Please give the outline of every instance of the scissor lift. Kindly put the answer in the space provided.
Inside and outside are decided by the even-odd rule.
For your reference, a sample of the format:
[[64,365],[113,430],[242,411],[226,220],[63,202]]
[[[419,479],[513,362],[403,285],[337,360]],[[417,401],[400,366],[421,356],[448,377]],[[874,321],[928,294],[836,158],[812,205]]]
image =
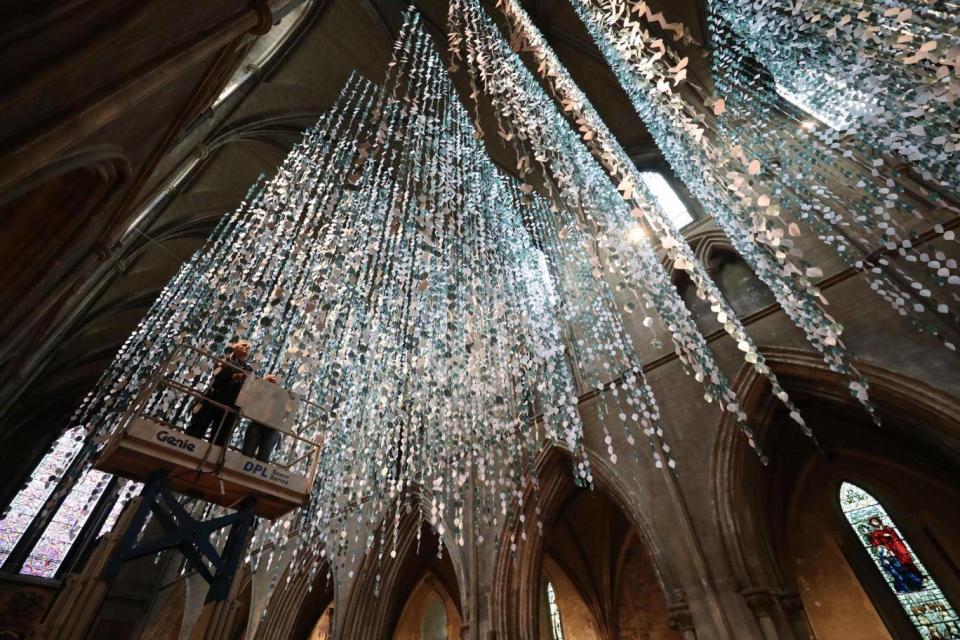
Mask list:
[[[225,599],[256,516],[273,520],[307,504],[318,463],[319,445],[299,433],[310,433],[324,415],[320,407],[271,382],[253,376],[226,360],[194,347],[181,345],[173,352],[126,413],[117,430],[108,436],[94,468],[146,484],[134,513],[102,575],[108,582],[117,576],[124,562],[176,547],[211,585],[208,600]],[[246,376],[235,406],[223,405],[199,390],[217,367],[233,368]],[[281,442],[268,462],[247,456],[238,450],[241,433],[254,423],[281,433]],[[220,409],[221,417],[209,439],[189,435],[184,431],[194,411],[204,403]],[[191,496],[235,511],[206,521],[196,520],[175,494]],[[137,542],[150,513],[165,533],[159,537]],[[209,537],[230,525],[230,530],[222,550],[218,550]]]
[[[128,409],[116,430],[107,436],[94,468],[144,483],[144,489],[118,523],[118,529],[109,537],[110,551],[103,550],[57,599],[57,617],[63,623],[52,623],[41,637],[82,638],[69,628],[79,621],[68,612],[95,611],[92,603],[101,599],[125,562],[177,548],[190,564],[210,585],[207,601],[226,600],[257,515],[273,520],[307,504],[319,460],[320,445],[300,434],[315,432],[324,414],[319,406],[306,401],[277,384],[252,376],[229,361],[192,346],[182,345],[174,350]],[[238,448],[243,432],[253,424],[281,433],[279,444],[267,461],[245,456]],[[235,405],[224,405],[205,393],[214,371],[225,366],[246,375]],[[216,407],[222,415],[209,438],[188,435],[185,430],[196,409],[204,405]],[[197,510],[181,504],[178,493],[233,510],[207,520],[195,518]],[[140,540],[148,516],[152,515],[163,534]],[[211,535],[229,526],[230,530],[221,549],[211,539]]]
[[[215,603],[202,638],[228,638],[232,611],[230,599],[236,597],[234,580],[257,515],[273,520],[307,504],[319,461],[320,445],[302,434],[314,434],[327,415],[320,407],[271,382],[257,378],[224,359],[192,346],[179,345],[149,380],[112,433],[106,436],[94,468],[144,483],[143,492],[130,503],[88,559],[81,573],[69,575],[57,599],[33,637],[44,640],[81,640],[87,638],[110,586],[125,562],[171,549],[178,549],[191,567],[210,584],[206,601]],[[266,462],[244,455],[239,449],[243,433],[253,423],[280,433],[280,441]],[[225,405],[208,396],[206,390],[217,368],[229,367],[246,376],[234,405]],[[222,415],[209,439],[187,435],[185,430],[197,408],[204,405],[221,409]],[[178,493],[227,508],[222,514],[205,520],[196,516],[205,510],[181,503]],[[223,546],[218,546],[210,536],[230,526]],[[153,534],[140,536],[151,513],[154,519]]]
[[[153,377],[135,404],[126,414],[120,428],[110,435],[94,466],[100,470],[145,483],[158,471],[168,472],[169,489],[222,506],[234,507],[248,497],[256,498],[255,515],[275,519],[305,504],[316,469],[319,445],[293,432],[292,425],[302,401],[282,387],[258,378],[247,377],[236,403],[237,408],[221,404],[186,384],[167,375],[168,365]],[[229,443],[243,417],[262,424],[301,444],[291,447],[292,442],[285,442],[279,461],[267,463],[245,456],[233,447],[214,444],[223,429],[228,431],[224,439]],[[186,406],[208,403],[221,409],[224,417],[211,439],[189,436],[182,425],[191,416],[182,407],[171,407],[170,390],[178,397],[192,399]],[[235,367],[230,363],[196,349],[181,347],[178,351],[191,350],[224,367]]]

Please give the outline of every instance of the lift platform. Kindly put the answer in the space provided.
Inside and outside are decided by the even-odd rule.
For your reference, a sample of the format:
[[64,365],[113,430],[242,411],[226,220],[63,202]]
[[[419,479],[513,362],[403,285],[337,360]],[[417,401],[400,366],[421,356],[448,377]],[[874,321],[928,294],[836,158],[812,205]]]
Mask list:
[[[299,435],[312,432],[324,414],[319,406],[306,401],[279,385],[251,375],[226,360],[194,347],[180,345],[150,380],[124,416],[118,429],[107,437],[104,447],[94,465],[97,469],[145,483],[162,472],[169,490],[237,510],[242,503],[252,505],[254,514],[273,520],[307,503],[319,460],[320,444]],[[223,366],[246,376],[234,406],[227,406],[206,395],[207,381]],[[267,461],[244,455],[240,449],[246,429],[264,427],[280,433],[280,443]],[[221,417],[209,439],[188,435],[185,430],[194,412],[204,404],[215,407]]]

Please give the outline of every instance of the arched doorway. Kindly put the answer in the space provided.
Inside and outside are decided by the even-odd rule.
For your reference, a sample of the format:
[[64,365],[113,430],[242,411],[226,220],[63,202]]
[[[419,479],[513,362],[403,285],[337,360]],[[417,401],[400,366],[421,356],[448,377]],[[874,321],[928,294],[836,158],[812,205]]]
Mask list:
[[458,640],[463,623],[458,603],[448,590],[446,586],[447,581],[435,574],[431,569],[428,569],[409,595],[393,634],[393,640]]
[[917,629],[871,554],[870,534],[842,498],[854,487],[868,495],[888,513],[886,524],[894,523],[931,578],[954,604],[960,596],[960,541],[955,533],[960,527],[960,496],[955,481],[960,475],[960,401],[922,383],[879,368],[860,366],[871,382],[871,395],[880,410],[884,427],[876,428],[847,392],[843,381],[809,354],[781,349],[767,354],[767,361],[801,410],[820,445],[805,437],[767,392],[766,383],[751,375],[741,376],[739,394],[756,427],[758,441],[771,460],[763,467],[730,425],[724,425],[715,450],[715,494],[719,520],[734,570],[765,637],[840,637],[850,640],[935,637]]
[[[405,501],[399,504],[400,514],[396,521],[391,515],[382,520],[389,529],[382,536],[376,535],[384,546],[371,549],[361,558],[357,569],[344,577],[352,578],[344,610],[338,613],[336,639],[341,640],[408,639],[417,638],[423,631],[424,616],[431,612],[426,629],[435,635],[444,629],[451,640],[458,639],[465,620],[463,599],[465,574],[462,548],[446,536],[441,539],[428,523],[422,522],[413,502]],[[437,614],[435,596],[444,604],[442,618]]]
[[328,640],[333,637],[333,605],[335,594],[335,581],[325,564],[313,576],[306,571],[292,571],[288,568],[281,575],[267,605],[265,613],[256,630],[255,640]]
[[[543,456],[538,466],[539,492],[530,492],[522,508],[523,522],[518,517],[508,539],[501,539],[492,599],[493,615],[499,637],[538,640],[558,640],[673,639],[681,636],[670,628],[670,609],[666,594],[680,591],[665,589],[665,584],[677,585],[668,564],[651,541],[633,500],[620,498],[627,493],[611,489],[602,465],[591,462],[596,484],[593,490],[574,486],[568,454],[554,448]],[[524,528],[533,529],[538,518],[543,524],[543,534],[522,535]]]

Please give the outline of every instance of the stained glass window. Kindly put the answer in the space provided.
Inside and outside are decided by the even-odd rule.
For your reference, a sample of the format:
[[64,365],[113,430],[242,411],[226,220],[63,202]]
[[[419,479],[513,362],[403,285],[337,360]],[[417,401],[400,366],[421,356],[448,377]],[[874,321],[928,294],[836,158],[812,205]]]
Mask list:
[[[111,479],[110,475],[89,468],[78,480],[60,506],[19,569],[22,574],[53,578],[60,566],[94,509]],[[26,485],[14,498],[0,524],[0,565],[5,561],[39,513],[74,460],[86,436],[85,431],[78,427],[65,432],[38,464]],[[140,484],[122,480],[121,490],[98,534],[102,535],[111,529],[128,498],[139,492]]]
[[21,570],[22,574],[53,578],[87,520],[110,479],[110,475],[90,468],[78,481],[53,517],[37,543],[30,552]]
[[139,494],[143,486],[141,483],[127,480],[121,480],[117,498],[102,525],[98,533],[98,537],[102,536],[111,531],[123,508],[132,496]]
[[686,206],[661,173],[654,171],[645,171],[640,174],[647,188],[656,200],[660,207],[672,221],[677,228],[681,228],[694,220]]
[[844,515],[914,626],[925,640],[937,640],[960,639],[960,618],[884,508],[874,497],[858,486],[844,481],[840,489],[840,502]]
[[448,640],[447,627],[447,618],[443,600],[436,593],[429,593],[420,626],[420,638],[423,640]]
[[74,459],[85,437],[85,432],[80,426],[63,433],[53,447],[40,461],[26,485],[15,497],[6,511],[0,525],[0,565],[5,561],[53,491],[66,470]]
[[551,629],[551,634],[552,640],[563,640],[563,636],[561,616],[557,601],[555,589],[551,581],[547,581],[546,589],[547,593],[547,601],[549,613]]

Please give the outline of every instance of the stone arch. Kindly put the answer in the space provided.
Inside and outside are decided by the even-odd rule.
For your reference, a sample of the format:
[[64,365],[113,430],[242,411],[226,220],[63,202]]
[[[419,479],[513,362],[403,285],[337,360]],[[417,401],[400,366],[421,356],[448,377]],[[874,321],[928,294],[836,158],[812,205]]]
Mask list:
[[335,600],[335,583],[327,565],[323,564],[312,577],[307,571],[299,571],[289,565],[281,574],[266,607],[266,614],[256,629],[255,640],[307,640],[318,619]]
[[[22,315],[15,310],[27,310],[33,315],[42,317],[47,308],[39,308],[44,293],[55,286],[57,278],[61,276],[96,244],[101,255],[106,256],[106,245],[102,242],[113,221],[110,215],[104,215],[121,187],[129,180],[131,170],[129,160],[118,148],[102,146],[71,153],[38,170],[0,195],[0,216],[4,221],[3,242],[0,246],[16,268],[7,270],[0,279],[0,295],[11,305],[1,327],[13,327]],[[45,225],[36,225],[37,211],[44,211]]]
[[[727,301],[741,318],[772,307],[776,302],[775,297],[753,272],[721,231],[711,229],[692,235],[688,240],[696,258],[704,265],[711,278]],[[664,267],[672,271],[672,280],[678,292],[690,310],[702,331],[707,334],[720,329],[708,302],[699,298],[691,280],[685,271],[674,268],[672,261],[667,260]]]
[[[816,354],[785,348],[763,348],[766,361],[798,406],[819,440],[819,447],[803,435],[770,393],[766,379],[744,366],[733,385],[755,428],[757,442],[771,458],[770,466],[762,466],[729,416],[723,417],[714,448],[710,471],[716,518],[730,569],[765,634],[783,637],[877,637],[903,632],[903,618],[877,583],[879,574],[865,569],[838,506],[836,491],[844,479],[867,488],[897,513],[908,535],[918,540],[918,554],[931,556],[931,571],[943,573],[942,588],[960,593],[960,576],[945,567],[960,560],[960,544],[947,532],[960,528],[960,517],[936,510],[924,496],[936,495],[943,504],[960,504],[960,496],[953,485],[960,466],[960,399],[913,378],[865,363],[856,365],[871,383],[871,395],[885,423],[878,430],[848,393],[843,377],[829,370]],[[856,620],[857,624],[845,629],[844,622]]]
[[736,251],[731,248],[716,246],[707,254],[706,264],[717,286],[730,304],[742,318],[775,304],[776,300],[772,292],[760,280]]
[[[392,553],[394,549],[394,513],[389,513],[383,518],[381,527],[386,527],[384,549],[373,548],[360,558],[358,565],[350,580],[349,591],[343,611],[338,611],[335,620],[336,638],[363,640],[390,638],[396,626],[409,595],[427,570],[435,573],[458,607],[461,619],[465,621],[466,563],[462,547],[457,544],[449,530],[441,536],[436,534],[427,523],[422,521],[418,504],[424,509],[429,509],[429,498],[417,490],[413,498],[398,501],[396,508],[400,510],[396,533],[395,558]],[[438,553],[442,548],[442,558],[437,559]],[[374,535],[379,538],[380,529]]]
[[[547,547],[547,535],[539,535],[537,521],[542,521],[546,532],[575,497],[578,490],[573,481],[570,454],[558,446],[550,446],[541,453],[534,468],[539,488],[527,486],[522,501],[506,524],[498,541],[490,606],[492,624],[499,637],[534,640],[537,635],[540,588]],[[643,510],[618,474],[598,456],[588,453],[594,481],[594,492],[603,497],[620,515],[642,544],[660,592],[664,598],[664,612],[684,599],[679,579],[672,562],[654,536]],[[615,623],[610,625],[610,611],[602,610],[601,603],[588,601],[605,637],[616,638]],[[622,557],[622,549],[618,548],[612,555]]]
[[393,640],[411,640],[418,639],[421,627],[421,623],[431,596],[437,596],[443,605],[446,621],[446,627],[447,637],[451,640],[459,638],[463,620],[459,606],[454,597],[445,586],[441,578],[428,569],[408,598],[392,636]]

